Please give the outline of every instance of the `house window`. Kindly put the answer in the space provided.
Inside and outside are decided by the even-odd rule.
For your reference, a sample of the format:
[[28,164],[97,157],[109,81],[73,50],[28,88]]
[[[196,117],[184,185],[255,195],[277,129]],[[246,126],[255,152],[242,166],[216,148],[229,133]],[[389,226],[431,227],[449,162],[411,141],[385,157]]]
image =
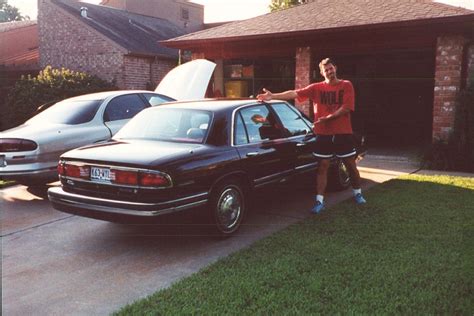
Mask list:
[[189,10],[184,8],[181,8],[181,18],[184,20],[188,21],[189,19]]

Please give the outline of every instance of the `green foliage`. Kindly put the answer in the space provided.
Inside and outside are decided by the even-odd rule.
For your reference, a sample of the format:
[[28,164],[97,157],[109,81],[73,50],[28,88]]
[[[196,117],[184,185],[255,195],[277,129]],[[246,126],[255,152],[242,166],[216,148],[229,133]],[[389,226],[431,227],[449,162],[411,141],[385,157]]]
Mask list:
[[[409,315],[471,315],[474,310],[473,292],[474,288],[474,249],[472,245],[474,241],[472,207],[474,203],[474,178],[462,177],[410,175],[394,179],[365,193],[369,203],[362,207],[349,200],[333,206],[321,215],[308,218],[215,263],[199,272],[121,310],[115,315]],[[285,203],[283,195],[274,195],[271,200]]]
[[41,105],[54,103],[67,98],[84,94],[117,89],[114,84],[103,80],[95,76],[92,76],[82,72],[77,72],[62,68],[60,69],[54,69],[50,66],[48,66],[38,74],[35,78],[30,75],[24,76],[16,82],[15,86],[10,92],[4,105],[5,108],[1,110],[2,115],[1,120],[1,130],[16,126],[22,123],[34,115],[38,110]]
[[296,5],[303,4],[307,2],[307,0],[272,0],[270,5],[269,6],[271,12],[279,10],[288,8]]
[[7,3],[7,0],[0,0],[0,23],[2,22],[21,21],[26,20],[30,20],[30,17],[21,15],[17,7],[12,6]]
[[[469,86],[460,93],[456,110],[453,132],[448,141],[444,142],[440,141],[432,145],[425,156],[425,164],[426,168],[440,170],[446,170],[474,172],[474,82],[472,82]],[[474,81],[474,73],[470,78]]]

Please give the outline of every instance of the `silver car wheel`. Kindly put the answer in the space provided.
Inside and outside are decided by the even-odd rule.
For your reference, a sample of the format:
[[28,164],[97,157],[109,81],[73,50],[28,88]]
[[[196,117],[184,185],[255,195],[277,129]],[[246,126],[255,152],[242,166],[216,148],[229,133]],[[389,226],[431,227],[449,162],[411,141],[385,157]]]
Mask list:
[[228,231],[233,229],[240,221],[241,214],[243,205],[243,199],[241,191],[235,186],[231,186],[223,190],[221,194],[217,203],[217,207],[216,212],[218,224],[224,231]]

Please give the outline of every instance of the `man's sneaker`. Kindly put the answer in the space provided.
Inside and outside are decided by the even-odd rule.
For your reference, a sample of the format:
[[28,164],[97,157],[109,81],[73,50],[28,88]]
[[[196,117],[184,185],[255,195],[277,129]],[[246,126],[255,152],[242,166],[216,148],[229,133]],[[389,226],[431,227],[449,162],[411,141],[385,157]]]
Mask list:
[[361,193],[357,193],[354,197],[355,202],[358,204],[365,204],[366,202],[366,201],[362,195]]
[[316,201],[316,202],[312,209],[311,208],[311,212],[315,214],[319,214],[324,208],[324,203],[320,202],[321,201]]

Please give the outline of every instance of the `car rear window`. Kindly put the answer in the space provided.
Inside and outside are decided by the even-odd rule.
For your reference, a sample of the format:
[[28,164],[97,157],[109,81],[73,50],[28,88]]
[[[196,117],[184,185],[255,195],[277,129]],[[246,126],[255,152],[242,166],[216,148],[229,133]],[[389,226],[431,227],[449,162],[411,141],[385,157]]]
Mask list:
[[179,142],[202,143],[206,138],[211,121],[212,116],[210,112],[201,110],[174,108],[165,108],[160,107],[147,109],[141,112],[131,120],[115,135],[114,139],[150,139],[164,141]]
[[75,101],[69,100],[65,100],[55,104],[27,121],[26,124],[51,123],[74,125],[81,124],[91,121],[95,115],[99,107],[103,100],[79,100]]

